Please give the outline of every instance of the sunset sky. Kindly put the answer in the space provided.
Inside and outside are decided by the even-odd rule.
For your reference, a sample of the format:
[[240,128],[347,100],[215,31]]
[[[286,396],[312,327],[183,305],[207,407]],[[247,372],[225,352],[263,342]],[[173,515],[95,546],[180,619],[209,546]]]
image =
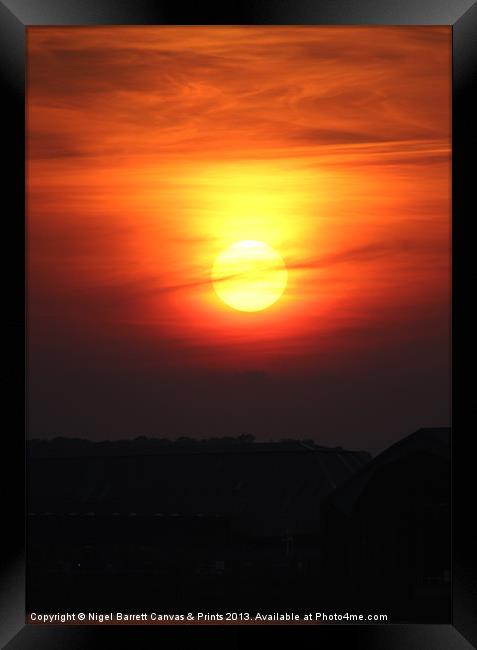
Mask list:
[[[28,399],[30,437],[69,435],[106,439],[144,435],[234,435],[250,432],[261,438],[308,437],[322,443],[376,451],[421,426],[449,425],[450,197],[451,29],[442,27],[157,27],[28,28],[27,121]],[[287,288],[274,305],[255,313],[237,311],[220,300],[211,283],[211,269],[220,251],[241,240],[262,240],[281,255],[288,271]]]

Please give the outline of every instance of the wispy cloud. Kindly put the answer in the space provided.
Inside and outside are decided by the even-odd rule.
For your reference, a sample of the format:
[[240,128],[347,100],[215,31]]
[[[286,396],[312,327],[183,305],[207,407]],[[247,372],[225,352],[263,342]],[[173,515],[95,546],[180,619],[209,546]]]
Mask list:
[[[65,30],[43,28],[29,31],[30,156],[64,156],[66,152],[92,156],[122,155],[126,146],[129,154],[149,155],[183,153],[202,155],[223,146],[224,137],[239,156],[251,151],[303,146],[314,148],[329,144],[349,145],[429,138],[445,138],[449,135],[448,110],[450,76],[442,83],[450,69],[449,31],[445,28],[424,28],[419,34],[408,28],[356,29],[350,38],[346,30],[279,27],[267,31],[262,28],[191,28],[165,27],[153,29],[118,28],[112,31],[83,28]],[[71,142],[71,120],[78,120],[77,142]]]

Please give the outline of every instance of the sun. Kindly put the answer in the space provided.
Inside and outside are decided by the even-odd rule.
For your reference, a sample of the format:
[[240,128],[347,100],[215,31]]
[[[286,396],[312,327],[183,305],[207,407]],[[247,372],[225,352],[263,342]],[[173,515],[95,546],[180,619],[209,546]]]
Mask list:
[[212,270],[212,278],[214,290],[222,301],[238,311],[253,312],[264,310],[276,302],[282,295],[287,285],[288,273],[283,259],[277,251],[267,244],[261,241],[251,240],[243,240],[234,243],[219,254],[215,260]]

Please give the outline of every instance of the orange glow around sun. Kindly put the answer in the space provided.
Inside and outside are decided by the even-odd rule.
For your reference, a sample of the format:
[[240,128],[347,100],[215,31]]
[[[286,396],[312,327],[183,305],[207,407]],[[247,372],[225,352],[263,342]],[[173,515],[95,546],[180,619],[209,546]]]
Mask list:
[[168,349],[168,364],[236,366],[260,362],[261,366],[304,363],[312,357],[345,359],[369,345],[391,341],[428,327],[430,316],[447,304],[449,288],[450,189],[450,73],[451,33],[448,27],[176,27],[28,27],[27,172],[30,336],[53,338],[59,326],[79,342],[93,339],[101,351],[101,340],[133,341],[140,352],[143,340]]

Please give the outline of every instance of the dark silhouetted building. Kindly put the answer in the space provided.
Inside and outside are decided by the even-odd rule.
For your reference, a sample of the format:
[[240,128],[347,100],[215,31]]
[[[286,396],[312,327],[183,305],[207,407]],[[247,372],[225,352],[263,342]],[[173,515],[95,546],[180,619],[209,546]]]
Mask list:
[[339,584],[360,600],[384,603],[429,603],[429,612],[434,608],[447,609],[450,604],[450,428],[437,428],[419,430],[396,443],[376,457],[322,502],[322,546],[329,573],[335,576]]

